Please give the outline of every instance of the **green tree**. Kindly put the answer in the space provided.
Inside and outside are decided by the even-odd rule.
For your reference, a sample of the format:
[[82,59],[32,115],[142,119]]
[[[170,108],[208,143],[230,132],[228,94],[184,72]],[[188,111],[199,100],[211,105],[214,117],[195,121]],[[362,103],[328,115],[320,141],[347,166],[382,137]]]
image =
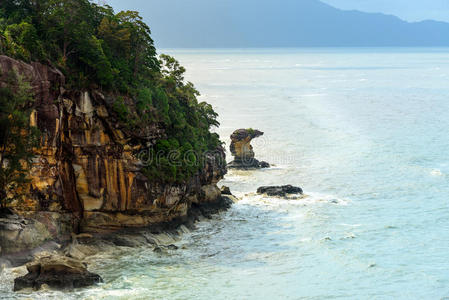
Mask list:
[[156,57],[156,50],[153,44],[150,28],[148,26],[143,20],[137,11],[125,11],[117,14],[117,17],[120,21],[123,27],[129,29],[131,40],[131,51],[128,53],[133,66],[133,74],[135,78],[143,67],[144,68],[152,69],[157,68],[158,64]]
[[11,76],[11,84],[6,88],[0,88],[0,207],[4,208],[9,201],[22,193],[23,185],[28,182],[27,175],[32,162],[33,154],[32,148],[37,146],[39,134],[37,128],[30,125],[30,116],[33,99],[29,85],[15,76]]
[[93,27],[90,23],[93,17],[92,13],[91,6],[88,0],[51,0],[46,2],[46,7],[42,10],[40,18],[42,19],[45,30],[45,38],[49,40],[52,46],[54,46],[53,51],[57,51],[58,58],[60,59],[59,64],[64,68],[69,57],[77,53],[79,46],[84,43],[88,43],[93,33]]
[[12,24],[6,27],[5,32],[5,39],[6,45],[10,46],[8,50],[11,55],[18,58],[23,60],[29,62],[33,59],[36,60],[40,60],[44,58],[44,50],[42,44],[37,35],[37,32],[34,26],[24,21],[19,24]]
[[[219,125],[216,113],[210,105],[204,102],[199,103],[197,97],[200,95],[192,83],[185,81],[184,75],[186,70],[176,59],[167,55],[157,56],[150,29],[143,21],[142,17],[135,11],[124,11],[116,14],[110,6],[102,6],[87,0],[0,0],[0,53],[26,61],[37,61],[58,68],[64,73],[66,80],[65,88],[69,94],[81,90],[98,90],[109,100],[106,105],[111,117],[118,122],[117,127],[122,128],[132,144],[146,146],[151,130],[156,127],[162,129],[165,134],[165,140],[156,141],[154,151],[162,150],[167,153],[180,150],[181,156],[194,152],[199,157],[203,152],[214,151],[220,143],[217,135],[211,132],[212,127]],[[197,173],[202,165],[183,163],[172,166],[170,159],[161,159],[159,166],[151,166],[146,170],[149,177],[180,182]]]

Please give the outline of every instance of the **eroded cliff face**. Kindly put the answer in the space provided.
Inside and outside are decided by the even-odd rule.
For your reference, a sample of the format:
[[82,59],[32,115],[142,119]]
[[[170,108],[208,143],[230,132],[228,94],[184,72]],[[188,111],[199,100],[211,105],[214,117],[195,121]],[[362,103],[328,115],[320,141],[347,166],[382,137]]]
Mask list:
[[[156,178],[150,180],[141,173],[143,165],[136,154],[142,149],[129,143],[131,135],[116,122],[110,114],[110,98],[97,91],[64,91],[64,75],[57,70],[38,63],[27,64],[0,55],[0,85],[6,85],[8,73],[14,71],[31,84],[35,97],[34,110],[30,121],[39,128],[42,134],[41,147],[36,150],[36,157],[30,173],[31,182],[24,196],[11,203],[11,207],[21,215],[34,218],[45,225],[53,237],[68,236],[72,230],[93,232],[107,231],[124,227],[147,226],[154,223],[166,222],[186,215],[191,205],[217,201],[220,196],[220,191],[215,184],[226,174],[226,168],[214,157],[208,155],[204,169],[200,173],[183,184],[168,184]],[[164,129],[155,124],[139,133],[149,147],[159,139],[164,137]],[[224,152],[221,148],[219,152],[224,162]]]

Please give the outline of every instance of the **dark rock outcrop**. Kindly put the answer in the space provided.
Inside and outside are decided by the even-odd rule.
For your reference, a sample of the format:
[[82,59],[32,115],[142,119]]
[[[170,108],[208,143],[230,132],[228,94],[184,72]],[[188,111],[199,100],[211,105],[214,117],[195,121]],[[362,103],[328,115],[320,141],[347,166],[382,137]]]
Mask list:
[[230,150],[235,160],[228,164],[228,168],[245,169],[249,169],[268,168],[271,166],[266,162],[261,162],[255,159],[255,154],[252,145],[250,144],[253,139],[262,136],[264,133],[258,130],[248,129],[240,129],[235,131],[231,136],[231,141]]
[[22,277],[16,278],[14,282],[14,291],[19,291],[23,289],[30,288],[38,290],[44,285],[50,286],[50,288],[63,290],[86,287],[102,282],[102,278],[98,275],[88,271],[85,264],[77,260],[61,256],[48,256],[40,259],[36,262],[31,263],[27,266],[28,274]]
[[221,190],[221,194],[224,195],[232,195],[230,188],[226,186],[222,186]]
[[303,194],[303,190],[299,187],[295,187],[291,185],[286,185],[284,186],[266,186],[258,188],[257,191],[258,194],[266,194],[269,196],[275,196],[284,197],[290,194],[297,194],[301,195]]

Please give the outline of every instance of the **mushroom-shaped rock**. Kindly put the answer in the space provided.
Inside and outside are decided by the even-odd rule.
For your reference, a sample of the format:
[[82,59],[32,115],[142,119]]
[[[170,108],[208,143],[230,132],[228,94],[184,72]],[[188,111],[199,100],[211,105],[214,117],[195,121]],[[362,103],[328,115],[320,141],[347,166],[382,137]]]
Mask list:
[[22,277],[16,278],[14,282],[14,290],[17,291],[27,288],[31,288],[38,291],[44,284],[51,288],[63,290],[86,287],[102,282],[102,278],[98,275],[88,271],[85,264],[80,261],[63,256],[51,255],[49,256],[43,257],[38,260],[27,265],[28,274]]
[[234,161],[227,166],[230,168],[246,169],[263,168],[268,168],[269,164],[265,162],[261,162],[255,159],[255,154],[252,145],[250,144],[253,139],[262,136],[264,133],[258,130],[250,129],[237,129],[231,136],[231,142],[230,149],[231,153],[234,157]]

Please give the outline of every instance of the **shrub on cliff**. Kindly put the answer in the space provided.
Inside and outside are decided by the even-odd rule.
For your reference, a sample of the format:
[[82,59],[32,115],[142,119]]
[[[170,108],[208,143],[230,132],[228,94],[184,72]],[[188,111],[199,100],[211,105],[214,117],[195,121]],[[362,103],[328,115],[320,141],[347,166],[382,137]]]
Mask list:
[[20,194],[24,185],[28,182],[27,176],[28,170],[32,162],[33,155],[32,148],[38,145],[38,132],[37,128],[30,125],[30,115],[33,100],[29,85],[24,82],[12,73],[9,87],[5,88],[0,88],[0,208],[4,208],[8,202]]

